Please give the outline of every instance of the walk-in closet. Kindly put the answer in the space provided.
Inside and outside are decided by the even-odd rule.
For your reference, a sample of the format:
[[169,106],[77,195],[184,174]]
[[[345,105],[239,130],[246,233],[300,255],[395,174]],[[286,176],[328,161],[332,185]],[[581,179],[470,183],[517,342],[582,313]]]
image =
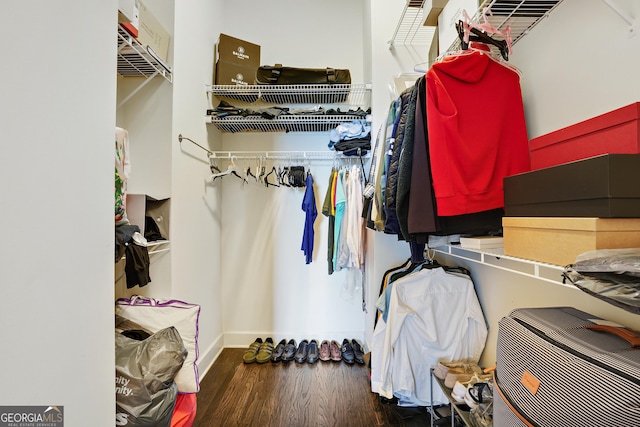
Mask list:
[[[506,384],[504,342],[537,351],[529,332],[545,330],[537,320],[550,308],[564,307],[555,317],[579,316],[578,311],[631,330],[640,331],[640,320],[629,295],[639,291],[632,277],[617,300],[575,284],[564,275],[577,256],[559,248],[567,229],[578,230],[585,219],[565,222],[533,256],[513,254],[508,233],[523,233],[518,218],[504,226],[503,200],[532,197],[552,187],[560,193],[573,184],[531,180],[534,191],[522,191],[512,176],[547,170],[529,163],[532,146],[567,128],[599,126],[612,114],[628,123],[613,139],[638,144],[640,3],[633,0],[504,1],[500,0],[369,0],[294,2],[136,0],[103,2],[12,2],[5,5],[2,105],[6,154],[0,172],[5,227],[1,327],[4,390],[0,395],[0,425],[19,425],[38,416],[56,426],[110,426],[142,421],[147,406],[128,406],[129,415],[113,414],[120,395],[128,394],[133,384],[119,374],[122,364],[132,363],[136,346],[162,339],[166,358],[136,364],[143,369],[165,363],[147,400],[165,404],[163,424],[175,416],[173,425],[213,426],[251,425],[330,426],[389,425],[476,425],[463,406],[465,391],[480,397],[488,391],[474,383],[493,383],[491,372],[472,372],[457,402],[455,385],[440,369],[494,368]],[[431,151],[436,145],[408,146],[386,165],[380,158],[392,154],[391,133],[445,135],[454,111],[440,110],[441,128],[428,127],[449,88],[440,65],[471,56],[469,48],[488,66],[508,70],[509,80],[494,80],[495,90],[481,93],[458,87],[456,112],[465,111],[468,131],[508,116],[500,130],[523,125],[499,147],[511,157],[490,173],[472,173],[493,164],[482,132],[472,147],[484,147],[486,158],[465,166],[463,160],[479,154],[463,149],[447,160]],[[257,45],[259,65],[350,71],[350,82],[332,93],[290,90],[216,85],[217,46],[222,34]],[[400,161],[419,150],[430,159],[429,170],[414,168],[428,183],[409,224],[401,217],[396,229],[376,226],[376,177],[392,188]],[[403,232],[430,217],[449,218],[486,212],[481,229],[463,229],[447,221],[444,230],[504,237],[504,248],[469,248],[440,231]],[[609,169],[586,165],[599,180],[574,180],[579,192],[601,191],[596,182],[610,179],[626,191],[621,204],[635,210],[637,170],[613,159]],[[127,217],[155,237],[144,251],[114,242],[114,129],[116,133],[116,210],[124,202]],[[620,363],[612,376],[588,373],[589,387],[615,404],[640,405],[628,392],[612,398],[609,388],[640,379]],[[464,211],[459,200],[443,197],[442,175],[452,192],[487,174],[494,192]],[[614,237],[607,249],[638,248],[633,213],[594,215],[593,228],[624,222],[625,237]],[[117,10],[129,4],[162,31],[141,44]],[[371,144],[347,155],[334,148],[339,125],[358,125]],[[507,397],[500,401],[498,426],[541,425],[533,403],[520,403],[527,416],[507,415]],[[340,253],[332,209],[365,213],[343,230],[353,236]],[[166,328],[158,314],[132,328],[119,316],[141,307],[177,316]],[[531,368],[517,380],[534,403],[549,383]],[[517,85],[523,111],[506,108],[505,89]],[[394,128],[395,112],[425,119]],[[523,338],[506,339],[504,333],[533,323]],[[444,333],[453,341],[436,347],[427,336]],[[293,340],[296,352],[284,363],[285,345]],[[526,238],[528,250],[544,240],[537,234]],[[353,193],[334,192],[339,175],[345,185]],[[412,108],[399,108],[414,88]],[[411,184],[400,203],[409,203]],[[295,358],[304,342],[304,360]],[[573,279],[587,272],[570,270]],[[505,385],[505,397],[517,385]],[[485,30],[494,28],[491,44]],[[281,355],[271,361],[281,342]]]

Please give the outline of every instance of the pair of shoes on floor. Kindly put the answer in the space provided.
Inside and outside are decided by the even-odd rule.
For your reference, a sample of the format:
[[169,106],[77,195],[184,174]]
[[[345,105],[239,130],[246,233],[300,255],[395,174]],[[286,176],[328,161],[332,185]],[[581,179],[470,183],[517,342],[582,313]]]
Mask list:
[[243,355],[243,363],[251,363],[255,362],[260,363],[264,363],[270,360],[274,347],[272,338],[268,337],[264,342],[261,338],[257,338],[248,348]]
[[319,353],[319,359],[322,361],[336,361],[338,362],[342,360],[341,346],[339,344],[336,340],[323,340],[321,343]]
[[354,339],[350,341],[345,338],[342,343],[341,350],[342,360],[349,364],[356,362],[360,364],[364,364],[364,353],[359,343]]
[[283,358],[285,351],[285,347],[287,343],[286,339],[282,339],[276,346],[273,351],[271,355],[271,359],[270,359],[272,363],[280,362]]
[[307,362],[313,364],[318,361],[319,355],[319,348],[317,340],[314,339],[308,342],[306,339],[301,341],[299,345],[295,354],[295,359],[296,363],[303,363]]
[[297,350],[297,345],[295,339],[291,339],[285,344],[281,358],[282,362],[289,362],[293,360],[296,354]]
[[274,345],[272,337],[268,337],[260,346],[258,352],[256,356],[256,362],[261,364],[268,362],[271,358],[272,353],[274,349]]
[[250,345],[243,355],[243,362],[246,363],[252,363],[256,361],[256,358],[262,344],[263,343],[262,338],[256,338],[256,340],[251,344]]

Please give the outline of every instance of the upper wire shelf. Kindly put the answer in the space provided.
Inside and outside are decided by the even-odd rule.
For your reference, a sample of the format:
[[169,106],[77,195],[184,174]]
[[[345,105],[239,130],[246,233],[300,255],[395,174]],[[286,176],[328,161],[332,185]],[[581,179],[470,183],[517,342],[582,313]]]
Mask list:
[[340,115],[326,115],[289,115],[272,119],[267,119],[257,116],[253,117],[231,116],[224,117],[206,116],[206,122],[214,124],[220,131],[233,133],[238,132],[322,132],[331,130],[341,123],[359,120],[363,120],[362,116],[344,114]]
[[[509,25],[513,45],[530,31],[533,27],[539,23],[541,19],[548,17],[552,10],[560,4],[563,0],[484,0],[472,18],[473,21],[480,22],[483,17],[483,12],[487,7],[492,13],[486,15],[487,21],[499,31],[504,31]],[[461,42],[458,37],[447,51],[455,51],[461,49]]]
[[171,68],[151,50],[143,46],[130,34],[120,25],[118,25],[118,47],[117,70],[121,76],[129,77],[133,76],[150,78],[156,75],[160,75],[170,82],[172,82],[172,77]]
[[209,92],[219,97],[223,97],[237,100],[248,103],[271,104],[333,104],[340,103],[368,108],[370,101],[371,84],[303,84],[301,85],[271,85],[267,86],[259,85],[207,85]]
[[390,46],[399,45],[430,45],[437,27],[423,26],[423,15],[424,5],[427,0],[407,0],[391,40],[389,42]]
[[[511,28],[512,45],[514,44],[530,31],[542,18],[547,17],[554,8],[560,4],[563,0],[483,0],[471,19],[478,22],[486,8],[490,9],[493,14],[487,16],[489,23],[500,31],[504,30],[508,24]],[[400,18],[390,44],[405,45],[430,45],[436,28],[423,25],[423,15],[425,0],[407,0],[402,14]],[[457,39],[447,51],[460,50],[461,44]],[[470,15],[472,11],[468,11]]]

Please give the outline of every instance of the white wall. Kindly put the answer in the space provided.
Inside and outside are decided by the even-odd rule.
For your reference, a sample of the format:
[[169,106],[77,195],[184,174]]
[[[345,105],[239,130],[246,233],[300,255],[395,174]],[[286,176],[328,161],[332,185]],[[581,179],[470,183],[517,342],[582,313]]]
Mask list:
[[4,44],[0,87],[1,125],[4,150],[0,162],[0,193],[4,202],[0,218],[4,228],[0,262],[3,278],[0,302],[0,339],[4,345],[0,360],[3,385],[0,395],[1,405],[63,405],[66,425],[114,426],[113,255],[113,167],[115,110],[116,2],[64,0],[59,2],[41,1],[3,3],[3,24],[0,30]]
[[[522,87],[529,137],[535,137],[640,100],[640,80],[638,76],[640,41],[639,29],[629,38],[630,26],[602,0],[564,0],[554,11],[515,46],[511,62],[523,71]],[[614,4],[631,16],[640,19],[640,2],[632,0],[614,0]]]
[[214,46],[217,39],[222,18],[219,2],[201,0],[187,4],[176,2],[175,17],[174,106],[171,136],[172,168],[172,297],[200,304],[199,341],[200,355],[198,364],[202,375],[222,348],[223,342],[220,270],[222,249],[220,242],[221,212],[220,195],[218,189],[205,186],[205,178],[210,174],[206,152],[189,142],[178,143],[178,135],[182,134],[213,151],[219,144],[219,134],[210,133],[204,121],[205,112],[209,105],[204,85],[211,82]]

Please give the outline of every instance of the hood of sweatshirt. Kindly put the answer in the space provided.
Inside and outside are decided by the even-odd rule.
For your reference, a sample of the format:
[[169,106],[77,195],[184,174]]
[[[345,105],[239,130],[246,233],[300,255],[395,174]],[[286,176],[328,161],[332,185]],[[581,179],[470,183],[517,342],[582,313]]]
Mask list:
[[444,58],[443,61],[434,65],[441,72],[461,81],[468,83],[476,83],[482,79],[489,65],[492,60],[489,56],[491,53],[473,49],[475,50],[462,51],[460,54],[455,54]]

